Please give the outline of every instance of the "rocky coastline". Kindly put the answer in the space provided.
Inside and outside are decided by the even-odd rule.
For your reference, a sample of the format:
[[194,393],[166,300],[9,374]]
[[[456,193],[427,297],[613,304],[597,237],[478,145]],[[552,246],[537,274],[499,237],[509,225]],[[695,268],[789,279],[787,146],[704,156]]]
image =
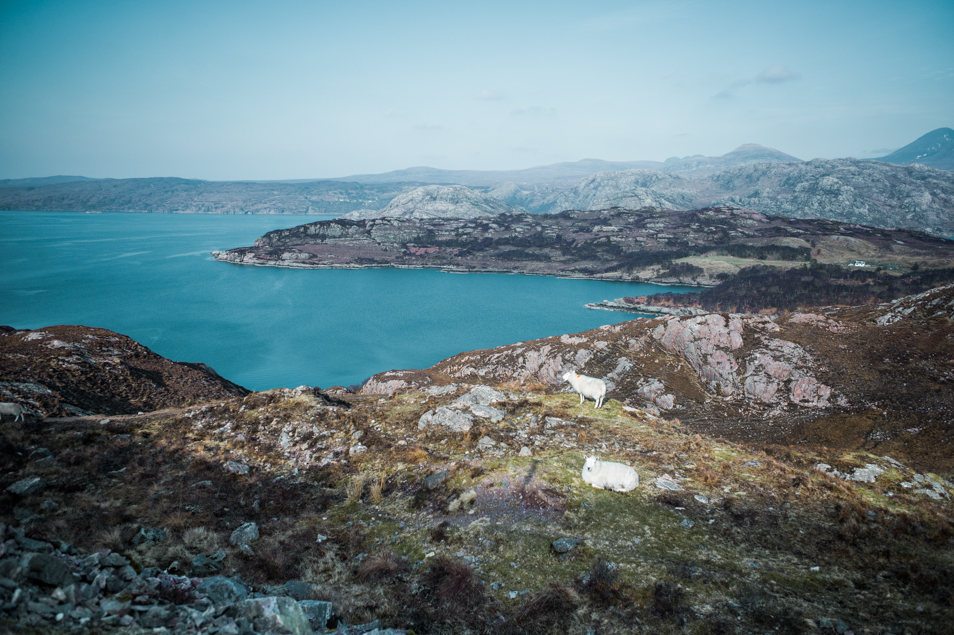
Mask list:
[[618,311],[631,313],[682,316],[700,315],[708,312],[703,309],[685,306],[685,307],[660,306],[658,305],[638,303],[634,304],[626,302],[626,297],[613,300],[605,300],[595,303],[588,303],[584,305],[587,309]]

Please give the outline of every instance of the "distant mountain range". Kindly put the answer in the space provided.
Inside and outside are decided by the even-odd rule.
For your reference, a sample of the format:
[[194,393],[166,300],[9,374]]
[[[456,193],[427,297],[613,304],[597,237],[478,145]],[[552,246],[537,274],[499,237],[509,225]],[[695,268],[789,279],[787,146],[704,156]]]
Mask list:
[[952,237],[954,230],[954,131],[943,127],[878,160],[841,159],[804,161],[780,151],[750,143],[719,157],[694,156],[655,161],[612,162],[592,159],[510,171],[442,170],[425,166],[374,175],[356,175],[333,180],[213,182],[175,178],[123,179],[92,179],[76,175],[0,181],[0,209],[31,211],[105,211],[183,213],[349,214],[356,218],[388,216],[423,218],[437,215],[473,217],[514,209],[540,213],[613,208],[693,209],[713,205],[739,205],[766,213],[805,218],[818,217],[877,226],[917,229]]
[[677,174],[708,174],[730,167],[765,162],[799,162],[798,158],[773,149],[755,144],[746,144],[720,157],[704,157],[700,155],[682,158],[671,158],[664,162],[643,161],[616,162],[593,159],[547,165],[520,170],[502,171],[448,170],[426,167],[416,167],[379,174],[346,176],[339,180],[362,183],[391,183],[424,182],[434,184],[456,184],[479,187],[486,187],[508,182],[539,185],[544,184],[565,186],[584,178],[601,172],[641,169]]

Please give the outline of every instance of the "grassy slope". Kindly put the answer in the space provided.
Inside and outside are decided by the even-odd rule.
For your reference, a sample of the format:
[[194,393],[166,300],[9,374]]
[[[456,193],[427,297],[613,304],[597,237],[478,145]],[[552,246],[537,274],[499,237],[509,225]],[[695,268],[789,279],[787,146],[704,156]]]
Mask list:
[[[821,460],[844,471],[870,463],[892,467],[880,457],[769,448],[763,453],[685,432],[679,423],[624,410],[613,400],[600,412],[568,395],[512,389],[503,421],[459,433],[416,428],[420,414],[453,398],[410,392],[387,399],[356,398],[350,410],[330,408],[310,395],[278,390],[186,410],[135,416],[29,424],[2,423],[3,487],[28,474],[39,474],[53,484],[41,497],[22,501],[0,494],[0,522],[22,522],[34,537],[66,539],[82,551],[107,546],[131,556],[139,565],[184,569],[195,554],[226,550],[226,568],[259,585],[299,578],[322,585],[321,599],[330,599],[349,624],[380,618],[385,625],[425,632],[630,632],[639,625],[648,632],[811,632],[833,620],[842,620],[856,632],[942,632],[954,607],[951,502],[931,500],[898,485],[914,476],[908,469],[891,468],[873,484],[844,482],[811,469]],[[640,488],[627,495],[592,489],[578,477],[585,456],[590,453],[632,463],[641,476]],[[230,532],[247,520],[259,523],[263,535],[248,558],[227,544]],[[164,526],[172,537],[167,542],[134,548],[130,541],[140,526]],[[664,474],[682,477],[683,492],[665,492],[652,486],[652,478]],[[563,536],[585,540],[562,559],[549,546]],[[30,448],[50,448],[58,461],[41,467],[28,460]],[[450,477],[433,491],[421,485],[424,478],[446,468]],[[248,475],[228,474],[222,467],[230,459],[252,466]],[[472,487],[476,499],[451,512],[454,500]],[[477,450],[477,441],[487,435],[497,443],[488,451]],[[349,457],[348,449],[360,441],[368,450]],[[40,511],[44,499],[57,503],[55,511]],[[533,457],[516,456],[523,445],[533,448]]]

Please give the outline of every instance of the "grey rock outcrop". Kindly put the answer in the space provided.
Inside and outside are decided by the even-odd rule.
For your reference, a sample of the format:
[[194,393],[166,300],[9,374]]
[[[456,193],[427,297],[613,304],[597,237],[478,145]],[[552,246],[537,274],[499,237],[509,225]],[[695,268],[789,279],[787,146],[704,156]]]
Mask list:
[[418,425],[418,430],[423,430],[428,426],[439,426],[444,427],[454,432],[465,432],[471,429],[474,421],[474,416],[469,413],[463,412],[459,410],[442,406],[427,412],[421,416]]
[[48,484],[42,477],[32,476],[18,481],[7,487],[5,491],[21,497],[27,497],[36,495],[41,493],[47,488]]
[[298,603],[293,598],[277,597],[265,597],[248,599],[235,603],[227,610],[227,614],[237,619],[246,618],[257,632],[294,635],[312,635],[312,630],[307,617]]
[[481,218],[515,210],[499,199],[460,185],[428,185],[397,196],[382,210],[362,210],[348,213],[341,217],[350,220],[363,220],[390,217],[419,219],[430,218]]
[[221,576],[215,576],[203,580],[196,588],[197,592],[206,596],[215,604],[227,604],[243,600],[247,598],[248,592],[244,584],[239,581],[229,578]]
[[257,523],[253,522],[248,522],[243,524],[232,532],[230,536],[229,543],[234,546],[246,545],[258,539],[259,537],[259,531]]
[[683,178],[652,170],[629,170],[620,172],[603,172],[584,179],[572,189],[557,194],[542,203],[542,209],[551,212],[559,212],[565,210],[593,210],[620,207],[630,209],[652,208],[663,209],[690,209],[696,194],[690,182]]

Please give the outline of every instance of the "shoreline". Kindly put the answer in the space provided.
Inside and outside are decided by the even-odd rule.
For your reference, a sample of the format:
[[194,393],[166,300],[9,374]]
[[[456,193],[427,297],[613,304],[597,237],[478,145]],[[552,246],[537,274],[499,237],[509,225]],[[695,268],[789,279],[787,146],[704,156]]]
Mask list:
[[669,307],[641,304],[627,304],[617,300],[588,303],[583,306],[589,309],[615,311],[631,313],[650,314],[681,316],[690,316],[706,314],[712,312],[703,309],[688,307]]
[[621,282],[650,284],[658,286],[678,286],[702,289],[717,286],[718,283],[708,284],[701,284],[697,282],[685,282],[668,278],[659,279],[647,278],[600,277],[589,274],[576,274],[568,272],[555,272],[551,273],[522,271],[516,271],[508,269],[490,268],[469,269],[443,265],[409,265],[392,263],[363,265],[355,264],[308,264],[292,261],[263,261],[257,259],[253,262],[232,260],[216,256],[216,254],[226,254],[228,251],[214,251],[209,253],[215,261],[233,265],[298,269],[328,269],[353,270],[390,268],[412,270],[435,269],[445,273],[463,274],[472,273],[487,273],[553,277],[571,280],[587,280],[607,282]]

